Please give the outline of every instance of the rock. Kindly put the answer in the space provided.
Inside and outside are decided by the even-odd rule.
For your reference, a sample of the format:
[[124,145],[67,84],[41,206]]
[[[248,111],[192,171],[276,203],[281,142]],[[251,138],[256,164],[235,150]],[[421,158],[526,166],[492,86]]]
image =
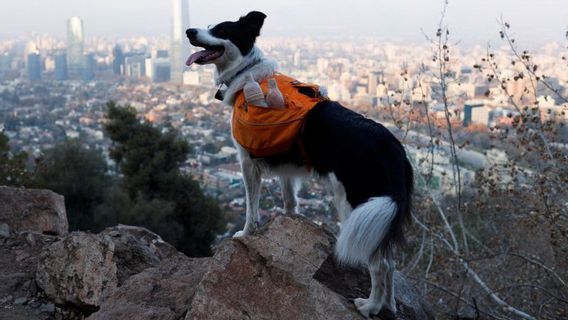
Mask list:
[[160,236],[144,228],[140,227],[121,225],[108,228],[99,233],[99,236],[107,236],[114,244],[115,249],[113,259],[117,266],[118,285],[121,286],[126,279],[135,274],[139,273],[145,269],[151,267],[155,267],[159,265],[160,261],[174,255],[178,252],[174,247],[162,240]]
[[38,314],[37,310],[31,309],[24,305],[15,305],[8,308],[0,308],[0,319],[3,320],[52,320],[53,318],[49,315],[42,313]]
[[116,265],[113,260],[114,252],[114,243],[107,237],[99,237],[90,233],[78,232],[73,232],[63,239],[45,248],[40,257],[36,278],[37,283],[50,300],[59,305],[71,305],[88,313],[95,311],[105,297],[113,291],[117,284],[117,272]]
[[[212,260],[210,268],[199,285],[186,319],[288,319],[363,319],[353,308],[349,302],[333,292],[314,279],[303,283],[296,281],[294,275],[276,267],[271,267],[269,261],[256,252],[245,246],[242,242],[234,240],[227,240],[221,245]],[[281,250],[284,248],[274,247]]]
[[[31,298],[37,293],[34,279],[37,268],[39,256],[43,248],[57,240],[55,237],[36,233],[19,233],[0,241],[0,297],[4,297],[8,295],[19,297]],[[33,245],[27,242],[27,238],[34,238]]]
[[[160,259],[163,259],[177,254],[179,252],[172,245],[164,241],[160,236],[149,230],[143,227],[124,225],[120,224],[114,227],[110,227],[102,231],[99,235],[106,235],[110,236],[115,244],[119,242],[128,242],[123,239],[128,239],[130,236],[136,239],[140,244],[145,246]],[[120,241],[116,241],[117,238],[124,237]]]
[[26,291],[25,284],[28,280],[32,279],[32,275],[24,272],[3,272],[0,275],[0,294],[12,294],[18,296],[22,296],[26,295]]
[[30,258],[30,253],[24,250],[17,250],[15,251],[16,255],[16,261],[19,262],[20,262],[29,258]]
[[131,277],[109,297],[102,304],[99,311],[88,317],[89,320],[135,319],[140,320],[160,319],[167,320],[182,319],[193,297],[196,288],[208,266],[209,258],[189,258],[181,254],[177,255],[166,259],[157,267],[146,269],[140,273]]
[[27,189],[4,187],[0,187],[0,224],[5,224],[9,227],[8,230],[12,232],[31,231],[41,233],[55,235],[64,235],[68,233],[68,224],[63,196],[57,194],[48,190]]
[[[299,216],[278,216],[270,221],[256,234],[241,238],[227,240],[221,243],[210,263],[210,267],[197,288],[195,295],[185,319],[363,319],[349,299],[368,295],[370,286],[368,276],[362,270],[337,268],[334,262],[332,252],[335,239],[332,234]],[[395,285],[399,312],[396,317],[402,319],[429,319],[433,318],[424,305],[420,296],[412,284],[401,275],[397,273]]]
[[7,296],[0,298],[0,306],[1,306],[5,304],[11,303],[13,299],[14,298],[10,295],[7,295]]
[[[371,284],[365,270],[339,268],[332,257],[335,238],[332,233],[299,216],[278,216],[270,220],[257,234],[235,239],[226,239],[219,244],[213,258],[188,258],[147,229],[121,225],[106,229],[97,235],[83,232],[74,232],[61,237],[42,234],[57,233],[40,228],[40,232],[21,232],[11,220],[3,223],[8,226],[9,236],[0,238],[0,319],[85,319],[93,320],[134,319],[146,320],[155,319],[173,320],[182,319],[295,319],[363,319],[350,300],[367,295]],[[433,318],[422,301],[421,295],[403,275],[396,273],[395,288],[399,319],[429,319]],[[387,313],[380,316],[385,320],[394,317]],[[23,212],[20,208],[11,212]]]
[[278,268],[291,274],[299,283],[308,283],[324,261],[328,258],[333,249],[335,238],[332,233],[322,228],[306,219],[296,217],[290,218],[279,217],[269,221],[260,233],[250,236],[237,239],[248,248],[252,249],[268,261],[266,266]]

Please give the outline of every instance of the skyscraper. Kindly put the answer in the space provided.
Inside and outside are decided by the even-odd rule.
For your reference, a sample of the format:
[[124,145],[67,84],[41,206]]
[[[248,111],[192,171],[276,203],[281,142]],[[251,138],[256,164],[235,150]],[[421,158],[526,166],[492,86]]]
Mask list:
[[146,75],[145,66],[145,61],[146,59],[144,55],[140,54],[136,54],[131,56],[125,57],[124,70],[124,76],[131,78],[138,79]]
[[166,50],[161,50],[153,49],[149,58],[146,58],[145,65],[146,63],[145,70],[146,77],[150,78],[154,82],[166,82],[170,81],[170,61],[169,52]]
[[59,81],[67,80],[68,78],[67,60],[66,55],[65,53],[59,53],[61,54],[56,54],[54,58],[55,62],[55,79]]
[[68,20],[67,29],[67,54],[68,68],[70,72],[76,74],[80,74],[82,70],[83,64],[84,44],[84,40],[83,23],[80,17],[72,17]]
[[95,71],[96,63],[95,58],[93,53],[89,53],[84,55],[84,59],[82,72],[83,80],[86,81],[90,81],[95,79]]
[[41,79],[42,67],[41,58],[39,54],[37,53],[29,53],[27,57],[27,66],[29,79],[32,81],[40,80]]
[[153,66],[154,70],[153,69],[153,74],[152,81],[155,82],[166,82],[170,80],[171,75],[170,64],[168,60],[162,59],[156,59]]
[[170,62],[171,60],[171,81],[177,83],[182,83],[184,66],[185,66],[185,61],[189,55],[189,45],[188,41],[185,37],[185,31],[189,26],[189,9],[188,0],[172,0],[173,4],[172,31]]
[[124,71],[124,60],[125,60],[123,52],[121,47],[117,44],[113,49],[113,73],[117,75],[122,75]]
[[0,72],[6,71],[9,70],[10,64],[10,55],[6,52],[2,53],[0,53]]
[[375,73],[371,72],[368,76],[368,87],[367,91],[370,96],[376,96],[378,81],[377,75]]

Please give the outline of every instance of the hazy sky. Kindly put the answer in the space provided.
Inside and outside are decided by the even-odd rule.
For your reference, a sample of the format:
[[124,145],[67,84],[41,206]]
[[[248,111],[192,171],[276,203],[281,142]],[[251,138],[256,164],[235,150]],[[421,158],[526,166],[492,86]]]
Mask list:
[[[265,12],[268,16],[263,31],[264,35],[352,36],[356,35],[375,36],[385,39],[422,40],[421,28],[430,33],[435,31],[442,4],[441,0],[314,0],[307,1],[293,0],[275,1],[271,0],[189,0],[191,25],[199,27],[226,20],[233,20],[253,9]],[[65,36],[65,21],[69,16],[78,15],[84,19],[86,36],[101,35],[106,36],[169,35],[171,0],[1,0],[0,11],[0,37],[5,38],[29,32],[43,33]],[[490,40],[496,42],[499,27],[496,21],[502,15],[512,26],[518,38],[533,45],[555,40],[563,43],[567,40],[564,35],[568,29],[568,0],[450,0],[447,16],[447,22],[454,38],[469,44],[473,42],[485,44]]]

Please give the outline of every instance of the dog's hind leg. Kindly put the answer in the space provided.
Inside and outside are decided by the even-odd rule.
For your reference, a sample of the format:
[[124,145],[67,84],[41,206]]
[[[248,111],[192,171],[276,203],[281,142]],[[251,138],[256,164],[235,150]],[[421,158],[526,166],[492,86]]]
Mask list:
[[[366,299],[358,299],[354,301],[359,311],[366,317],[379,313],[384,306],[395,312],[392,281],[394,269],[394,264],[392,260],[392,253],[389,248],[379,248],[386,235],[397,210],[397,204],[389,197],[374,197],[365,203],[356,207],[341,227],[341,231],[336,244],[336,256],[340,262],[351,265],[363,264],[368,266],[372,282],[370,297]],[[381,272],[383,265],[385,270]]]
[[297,182],[294,178],[285,176],[281,176],[280,181],[282,192],[282,198],[283,198],[285,214],[289,215],[294,214],[299,214],[298,202],[297,197]]
[[354,303],[361,314],[367,318],[368,318],[379,313],[385,304],[387,273],[385,272],[381,272],[381,266],[384,265],[383,260],[379,258],[369,263],[368,267],[371,279],[371,290],[369,298],[358,298],[354,300]]
[[252,232],[256,229],[259,221],[259,217],[258,210],[260,197],[261,181],[261,172],[259,167],[248,157],[244,157],[241,161],[241,166],[246,196],[246,219],[244,229],[235,233],[233,237],[238,237],[250,234]]
[[[361,314],[368,318],[379,313],[384,308],[386,308],[396,315],[396,304],[394,296],[393,281],[393,277],[395,265],[391,255],[386,253],[384,258],[373,259],[368,266],[371,278],[371,292],[368,299],[361,298],[355,299],[354,302]],[[384,266],[384,271],[381,272],[381,266]]]
[[385,258],[386,272],[386,286],[385,290],[386,298],[385,303],[386,303],[385,307],[395,314],[397,310],[394,292],[394,273],[396,265],[391,253],[388,253]]

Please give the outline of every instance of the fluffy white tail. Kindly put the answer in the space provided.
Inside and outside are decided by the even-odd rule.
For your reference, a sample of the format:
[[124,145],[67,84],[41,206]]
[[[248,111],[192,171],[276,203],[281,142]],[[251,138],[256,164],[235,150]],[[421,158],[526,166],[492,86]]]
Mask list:
[[389,197],[375,197],[369,199],[366,203],[362,204],[353,210],[351,214],[342,225],[340,233],[336,245],[335,252],[339,262],[349,265],[367,265],[369,261],[378,250],[389,229],[391,223],[397,212],[397,204]]

